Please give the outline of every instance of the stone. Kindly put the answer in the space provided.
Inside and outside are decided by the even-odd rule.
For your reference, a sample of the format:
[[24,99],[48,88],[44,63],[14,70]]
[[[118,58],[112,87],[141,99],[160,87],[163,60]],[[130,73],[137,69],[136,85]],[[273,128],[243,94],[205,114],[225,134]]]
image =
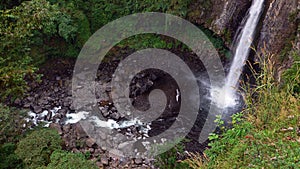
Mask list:
[[31,107],[32,111],[33,111],[37,114],[41,113],[43,111],[41,107],[39,106],[32,106],[31,104]]
[[63,108],[57,111],[57,113],[62,115],[66,115],[68,111],[68,108],[64,107]]
[[102,111],[101,111],[103,116],[106,117],[109,115],[108,107],[105,106]]
[[74,153],[80,153],[80,152],[77,148],[73,148],[72,151]]
[[137,158],[134,160],[135,164],[139,164],[137,165],[142,164],[143,160],[141,158]]
[[26,98],[28,102],[33,102],[34,100],[34,98],[32,97],[28,97]]
[[115,149],[110,149],[109,152],[109,157],[113,158],[114,159],[118,159],[118,160],[122,158],[123,156],[124,158],[124,155],[122,151]]
[[109,116],[115,120],[119,120],[120,116],[121,115],[117,112],[114,112]]
[[101,167],[102,169],[103,165],[101,162],[97,161],[96,164],[100,169]]
[[18,97],[14,102],[14,104],[19,105],[21,104],[21,101]]
[[83,129],[82,128],[80,124],[81,123],[76,123],[74,127],[75,127],[75,131],[77,136],[77,139],[83,138],[87,136],[87,135]]
[[95,149],[94,148],[90,148],[87,150],[91,153],[94,153],[95,151]]
[[50,121],[52,117],[52,112],[50,111],[49,110],[46,116],[46,120],[45,118],[46,121]]
[[102,157],[101,158],[101,163],[104,165],[108,165],[109,163],[108,159],[106,159],[108,158],[104,156]]
[[62,129],[60,125],[56,123],[52,123],[48,126],[51,128],[57,130],[59,135],[62,135],[63,133]]
[[66,124],[68,125],[63,125],[63,129],[65,133],[69,133],[71,126],[70,124]]
[[25,103],[23,107],[26,108],[30,108],[30,104],[28,103],[26,103],[26,105]]
[[96,142],[96,140],[92,138],[88,138],[86,141],[86,145],[89,147],[92,147]]

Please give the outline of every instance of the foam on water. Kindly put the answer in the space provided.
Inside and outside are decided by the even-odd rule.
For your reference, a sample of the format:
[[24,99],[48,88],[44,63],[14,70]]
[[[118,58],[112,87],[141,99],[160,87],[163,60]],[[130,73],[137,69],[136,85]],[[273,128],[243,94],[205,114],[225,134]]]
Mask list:
[[89,113],[90,112],[81,111],[77,113],[66,114],[67,120],[66,119],[65,124],[73,124],[79,122],[81,120],[86,119],[86,117]]
[[234,106],[238,104],[238,97],[236,95],[234,90],[229,88],[226,88],[225,86],[222,88],[218,88],[216,87],[211,89],[211,98],[212,102],[220,108],[234,107]]
[[130,120],[126,120],[118,122],[112,119],[104,120],[99,119],[99,117],[95,116],[87,116],[91,113],[84,111],[79,111],[81,112],[75,113],[67,114],[67,119],[65,122],[65,124],[73,124],[78,122],[81,120],[87,120],[91,122],[98,127],[100,127],[112,129],[120,129],[127,128],[131,126],[140,126],[143,133],[149,133],[147,132],[152,129],[150,127],[150,122],[149,124],[145,124],[136,118]]

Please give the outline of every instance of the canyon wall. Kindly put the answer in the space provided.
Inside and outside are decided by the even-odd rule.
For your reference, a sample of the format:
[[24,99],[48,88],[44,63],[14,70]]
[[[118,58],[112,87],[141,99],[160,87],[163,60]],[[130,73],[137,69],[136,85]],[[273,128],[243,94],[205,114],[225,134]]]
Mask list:
[[[274,55],[273,60],[276,64],[276,75],[279,79],[281,73],[292,64],[293,60],[289,53],[293,49],[300,50],[300,28],[299,24],[300,18],[300,0],[265,0],[265,8],[258,28],[257,37],[254,44],[256,45],[258,54],[263,52]],[[201,25],[211,30],[223,38],[226,46],[230,47],[233,42],[234,36],[238,30],[253,0],[198,0],[192,2],[189,8],[187,19],[188,19],[195,24]],[[254,60],[259,61],[258,56],[260,55],[256,55]]]
[[259,52],[263,49],[268,53],[279,55],[284,51],[282,50],[287,50],[288,46],[291,46],[291,43],[295,41],[297,36],[297,32],[299,25],[299,16],[300,0],[271,0],[270,4],[265,17],[262,22],[262,28],[260,32],[260,36],[258,40],[258,44],[257,48]]
[[188,19],[192,22],[203,26],[210,29],[223,38],[227,46],[230,45],[237,30],[248,10],[251,5],[252,0],[202,0],[195,2],[190,5],[190,10],[188,14]]

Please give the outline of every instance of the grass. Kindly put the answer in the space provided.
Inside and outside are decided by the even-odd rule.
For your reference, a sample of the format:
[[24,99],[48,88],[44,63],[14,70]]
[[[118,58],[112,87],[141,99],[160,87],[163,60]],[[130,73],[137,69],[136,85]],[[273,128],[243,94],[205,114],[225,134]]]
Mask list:
[[[188,163],[191,168],[247,168],[300,168],[300,98],[299,93],[295,93],[290,86],[296,85],[291,83],[279,84],[274,78],[275,68],[270,55],[265,55],[265,59],[260,61],[261,73],[253,72],[256,77],[257,86],[251,88],[244,84],[245,95],[245,99],[247,107],[244,111],[234,117],[232,128],[228,129],[224,129],[223,133],[217,137],[213,137],[210,144],[211,148],[205,151],[205,157],[195,154],[191,155],[191,157],[183,162]],[[299,78],[299,74],[295,74],[295,78]]]

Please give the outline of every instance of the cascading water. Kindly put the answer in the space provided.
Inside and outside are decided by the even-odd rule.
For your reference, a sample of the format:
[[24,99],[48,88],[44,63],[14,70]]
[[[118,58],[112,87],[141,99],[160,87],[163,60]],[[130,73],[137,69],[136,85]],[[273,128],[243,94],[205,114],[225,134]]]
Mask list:
[[238,85],[239,79],[242,72],[242,69],[248,56],[257,25],[259,21],[263,8],[264,0],[253,0],[251,5],[246,23],[239,36],[239,40],[236,49],[234,53],[234,59],[230,68],[229,74],[227,75],[225,84],[222,88],[218,88],[212,87],[211,92],[211,98],[212,102],[216,104],[219,108],[233,107],[237,105],[238,101],[236,93],[236,89]]

